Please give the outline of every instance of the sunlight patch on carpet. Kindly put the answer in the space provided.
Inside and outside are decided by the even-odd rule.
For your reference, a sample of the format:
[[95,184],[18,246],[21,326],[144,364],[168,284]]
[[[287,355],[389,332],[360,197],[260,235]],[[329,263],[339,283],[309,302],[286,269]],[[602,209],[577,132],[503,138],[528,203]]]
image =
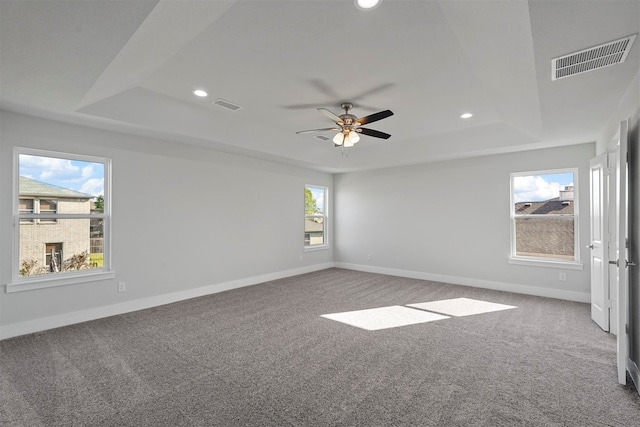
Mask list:
[[498,311],[516,308],[516,306],[507,305],[466,298],[456,298],[454,299],[442,300],[422,303],[408,304],[409,307],[414,307],[423,310],[445,314],[451,316],[459,317]]
[[363,329],[371,331],[391,328],[423,323],[449,318],[448,316],[422,311],[400,306],[385,307],[321,315],[323,317]]

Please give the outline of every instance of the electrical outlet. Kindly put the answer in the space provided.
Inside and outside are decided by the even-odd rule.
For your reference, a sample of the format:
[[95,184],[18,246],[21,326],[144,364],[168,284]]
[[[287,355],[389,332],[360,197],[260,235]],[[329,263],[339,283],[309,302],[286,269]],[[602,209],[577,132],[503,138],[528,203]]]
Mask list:
[[303,259],[303,255],[300,255],[299,257],[299,261],[301,261],[302,263]]
[[559,273],[559,281],[566,281],[566,273]]
[[126,282],[119,282],[118,285],[118,291],[119,293],[127,291],[126,290]]
[[370,261],[371,261],[372,257],[372,255],[370,254],[367,255],[367,260]]

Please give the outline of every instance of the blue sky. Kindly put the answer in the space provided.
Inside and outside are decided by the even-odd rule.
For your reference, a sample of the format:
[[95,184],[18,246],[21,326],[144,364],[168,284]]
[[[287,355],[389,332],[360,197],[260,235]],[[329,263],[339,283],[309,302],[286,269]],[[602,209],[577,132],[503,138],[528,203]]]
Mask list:
[[65,188],[70,189],[97,196],[103,194],[104,190],[104,165],[101,163],[85,162],[51,157],[35,156],[22,154],[19,157],[19,175],[31,178],[35,180]]
[[324,203],[324,189],[320,188],[312,187],[307,187],[311,191],[313,199],[316,201],[316,205],[319,210],[323,212],[325,208]]
[[574,181],[573,173],[569,172],[568,173],[550,174],[523,176],[514,177],[513,182],[514,202],[532,201],[542,201],[551,199],[559,196],[559,191],[569,185],[573,185]]

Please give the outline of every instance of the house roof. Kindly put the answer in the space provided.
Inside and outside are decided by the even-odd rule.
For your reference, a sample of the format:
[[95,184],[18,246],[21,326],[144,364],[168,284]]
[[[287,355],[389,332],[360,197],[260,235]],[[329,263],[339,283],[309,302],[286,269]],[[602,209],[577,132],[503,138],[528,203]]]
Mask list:
[[547,201],[525,202],[519,202],[515,204],[515,215],[535,215],[558,214],[574,215],[574,201],[562,201],[557,198],[546,200]]
[[92,195],[73,190],[42,182],[26,177],[20,175],[19,186],[19,196],[42,196],[60,198],[74,198],[91,199],[95,197]]
[[[449,1],[384,1],[372,11],[359,11],[352,1],[250,1],[246,0],[206,1],[139,0],[135,1],[56,1],[0,1],[1,82],[0,103],[3,109],[75,123],[143,135],[332,172],[344,172],[592,142],[605,137],[622,100],[636,99],[640,38],[634,41],[624,63],[552,81],[551,60],[640,32],[640,4],[639,0],[549,1]],[[297,135],[296,131],[334,127],[334,123],[315,109],[321,106],[341,115],[340,102],[353,102],[352,114],[360,117],[388,109],[395,115],[365,127],[393,135],[387,141],[363,134],[351,157],[343,156],[331,141],[334,131]],[[219,98],[241,106],[234,112],[213,102]],[[206,89],[209,98],[194,97],[193,89]],[[475,115],[466,121],[459,116],[468,111]],[[326,136],[322,142],[313,136]]]

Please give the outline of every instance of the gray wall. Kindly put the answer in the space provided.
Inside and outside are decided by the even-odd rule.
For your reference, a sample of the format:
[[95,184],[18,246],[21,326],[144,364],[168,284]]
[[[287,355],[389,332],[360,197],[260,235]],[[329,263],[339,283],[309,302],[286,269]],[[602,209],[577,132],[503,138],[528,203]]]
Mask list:
[[[331,176],[305,169],[147,138],[110,132],[3,112],[1,117],[0,168],[0,284],[11,280],[11,217],[12,149],[13,145],[113,158],[113,265],[117,275],[111,280],[0,295],[0,327],[89,310],[108,315],[111,306],[131,302],[130,309],[136,309],[135,302],[253,277],[325,267],[333,264],[387,273],[411,275],[458,283],[581,300],[589,297],[589,265],[586,251],[582,251],[583,271],[508,264],[509,246],[509,176],[510,172],[579,167],[580,245],[588,243],[588,160],[594,156],[594,143],[581,145]],[[303,253],[303,184],[326,185],[334,190],[333,250]],[[116,293],[119,281],[127,281],[127,293]],[[566,281],[559,281],[559,273],[566,273]]]
[[[589,258],[586,250],[581,251],[582,271],[508,264],[507,260],[510,252],[510,173],[562,168],[579,168],[580,246],[584,247],[589,241],[589,161],[595,154],[595,145],[591,143],[559,148],[490,156],[335,176],[336,261],[350,267],[369,271],[388,272],[411,277],[440,279],[451,282],[588,301],[590,289]],[[566,273],[566,281],[559,281],[559,273]]]
[[[280,164],[152,139],[43,120],[3,111],[0,120],[0,285],[11,281],[12,222],[11,201],[13,175],[13,146],[36,148],[62,152],[107,157],[113,160],[113,265],[117,279],[13,293],[0,292],[0,326],[111,306],[178,292],[185,292],[202,287],[279,273],[304,271],[333,261],[332,250],[303,252],[304,184],[315,184],[332,188],[332,175]],[[127,292],[117,294],[117,284],[120,280],[127,282]],[[95,313],[111,314],[107,308]]]

